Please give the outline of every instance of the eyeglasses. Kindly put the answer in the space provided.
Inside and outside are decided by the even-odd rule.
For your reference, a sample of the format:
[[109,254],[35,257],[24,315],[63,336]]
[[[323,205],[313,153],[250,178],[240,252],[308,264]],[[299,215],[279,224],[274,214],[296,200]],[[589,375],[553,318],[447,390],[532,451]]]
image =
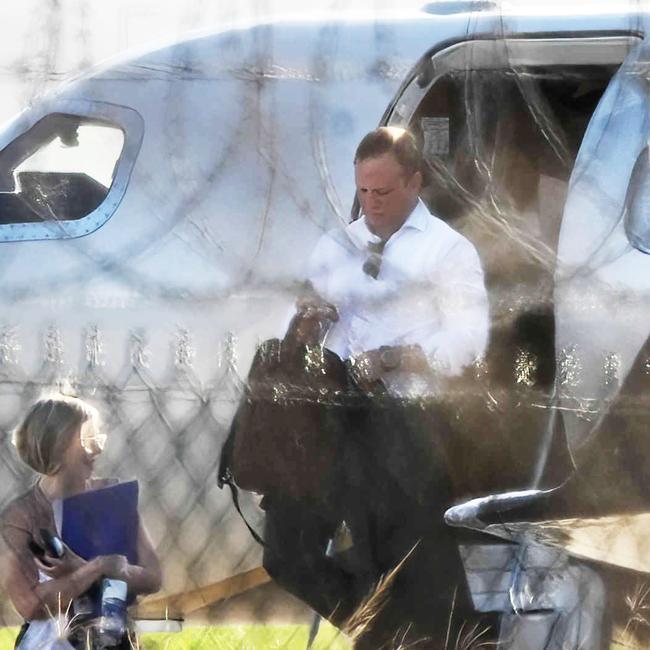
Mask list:
[[385,239],[378,242],[368,242],[367,247],[369,254],[368,258],[365,261],[362,268],[364,273],[374,279],[377,279],[381,266],[383,253],[386,243]]
[[103,451],[107,439],[107,435],[97,430],[93,422],[85,422],[81,429],[80,436],[81,444],[85,451],[90,455],[97,455]]

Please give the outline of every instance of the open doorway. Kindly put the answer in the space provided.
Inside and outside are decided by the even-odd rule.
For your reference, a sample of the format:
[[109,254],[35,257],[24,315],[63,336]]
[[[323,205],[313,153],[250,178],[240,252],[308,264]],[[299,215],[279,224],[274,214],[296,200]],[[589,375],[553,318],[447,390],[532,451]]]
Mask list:
[[[556,251],[569,179],[585,132],[602,94],[637,38],[631,34],[598,38],[530,38],[472,41],[457,44],[424,58],[386,115],[385,124],[409,127],[420,141],[428,167],[429,180],[422,197],[431,212],[447,222],[475,244],[483,265],[490,303],[491,330],[488,351],[481,369],[469,369],[448,391],[444,400],[451,421],[458,423],[451,452],[462,496],[530,485],[548,427],[549,402],[561,360],[555,348],[555,326],[553,296]],[[494,471],[510,459],[505,472]],[[555,468],[560,475],[565,471],[558,463]],[[474,461],[478,456],[485,460],[478,466]]]

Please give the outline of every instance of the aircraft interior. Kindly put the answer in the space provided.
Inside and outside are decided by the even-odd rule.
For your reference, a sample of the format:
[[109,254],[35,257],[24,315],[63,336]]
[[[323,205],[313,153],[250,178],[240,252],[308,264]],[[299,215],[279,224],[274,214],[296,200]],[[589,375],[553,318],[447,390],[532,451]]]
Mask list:
[[[491,333],[485,364],[451,383],[446,394],[447,408],[467,425],[455,432],[452,452],[455,477],[462,477],[459,493],[470,496],[516,485],[527,486],[545,440],[549,411],[548,406],[557,370],[553,294],[556,249],[570,174],[587,126],[599,100],[618,67],[614,65],[558,66],[450,71],[431,86],[411,118],[410,125],[422,141],[430,176],[423,198],[432,212],[451,224],[475,244],[484,267],[490,303]],[[567,472],[566,458],[548,466],[545,479],[552,483]],[[479,445],[482,453],[495,461],[471,467],[472,450]],[[505,470],[498,478],[492,469],[501,464]],[[510,458],[506,467],[498,458]],[[476,390],[477,380],[484,390]],[[510,417],[501,417],[505,409]]]

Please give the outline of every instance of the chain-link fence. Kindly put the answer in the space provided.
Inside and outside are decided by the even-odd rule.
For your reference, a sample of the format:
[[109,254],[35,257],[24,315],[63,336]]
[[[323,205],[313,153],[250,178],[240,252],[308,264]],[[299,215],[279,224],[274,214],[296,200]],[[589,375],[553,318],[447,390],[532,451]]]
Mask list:
[[[163,91],[141,106],[152,109],[147,126],[150,161],[170,159],[169,175],[145,163],[132,179],[128,225],[141,227],[127,247],[120,244],[117,230],[98,245],[90,238],[66,241],[65,252],[82,260],[73,285],[113,274],[133,293],[116,291],[116,305],[91,304],[80,318],[114,308],[118,320],[157,298],[172,313],[175,306],[215,305],[238,290],[239,305],[224,316],[228,327],[237,320],[247,341],[240,346],[231,334],[212,348],[193,349],[192,332],[180,329],[174,334],[166,373],[152,372],[145,335],[135,332],[110,371],[103,362],[102,329],[90,325],[83,340],[74,341],[84,352],[80,370],[64,361],[60,330],[48,328],[38,364],[24,363],[19,332],[6,325],[0,331],[0,506],[28,487],[35,478],[17,459],[10,433],[29,405],[44,393],[59,389],[87,399],[100,409],[109,441],[97,469],[99,475],[140,480],[140,509],[163,565],[165,594],[188,592],[260,566],[261,552],[216,481],[220,452],[244,388],[248,361],[238,362],[237,350],[250,357],[268,303],[250,297],[273,286],[285,296],[294,293],[294,276],[274,273],[291,265],[295,273],[322,231],[347,221],[347,200],[353,196],[351,153],[364,129],[374,126],[388,105],[387,121],[416,129],[424,141],[433,182],[425,198],[433,211],[474,242],[484,265],[490,297],[491,339],[486,359],[440,388],[437,398],[453,432],[449,447],[452,481],[459,499],[567,477],[575,460],[593,480],[592,501],[620,498],[642,503],[646,484],[648,358],[637,358],[640,381],[632,394],[618,395],[647,333],[646,289],[636,282],[646,275],[638,258],[628,270],[629,287],[617,294],[619,261],[639,253],[625,242],[608,249],[606,235],[591,248],[581,246],[595,228],[583,224],[581,215],[611,211],[620,227],[628,176],[620,174],[618,199],[598,193],[610,185],[612,146],[619,146],[617,164],[636,156],[625,137],[629,114],[612,109],[604,135],[590,129],[601,155],[581,147],[583,134],[622,61],[595,49],[573,59],[578,42],[565,48],[569,63],[534,58],[544,47],[519,51],[503,17],[492,24],[494,38],[475,43],[467,22],[468,47],[460,59],[430,58],[429,48],[440,45],[432,34],[415,54],[403,55],[413,33],[401,33],[392,22],[376,23],[366,44],[373,56],[345,55],[345,27],[325,24],[315,32],[313,52],[298,65],[275,61],[280,46],[271,29],[255,30],[195,57],[190,47],[179,46],[170,59],[151,57],[149,66],[129,62],[111,82],[129,79],[129,96],[143,97],[146,82],[165,81]],[[77,303],[63,300],[66,281],[46,272],[35,282],[29,274],[35,262],[4,248],[2,295],[12,320],[32,330],[45,312],[67,317]],[[45,38],[37,61],[27,51],[11,72],[25,77],[23,96],[31,102],[47,85],[64,77],[58,70],[64,20],[60,2],[51,0],[37,22]],[[191,243],[187,258],[207,261],[185,280],[227,278],[191,291],[167,278],[169,241]],[[610,599],[641,621],[648,591],[640,586],[627,603],[630,582],[616,574]],[[593,200],[585,205],[564,201],[579,150],[586,151],[570,191]],[[246,516],[261,532],[264,518],[251,495],[243,495]],[[575,273],[563,275],[555,261],[559,241],[565,256],[576,256]],[[640,558],[644,553],[641,529],[630,528],[626,545]],[[373,115],[357,113],[351,90],[372,102]],[[18,622],[5,594],[0,613],[5,624]],[[149,249],[157,250],[160,278],[147,272]],[[83,11],[79,19],[85,61],[90,55]],[[269,603],[251,598],[250,617],[255,619]],[[238,93],[228,97],[220,76],[238,83]],[[558,442],[569,442],[564,466],[556,455]],[[603,154],[605,175],[587,166]],[[206,148],[204,165],[194,167],[192,155]],[[101,281],[85,302],[104,298]],[[566,544],[566,529],[561,531],[546,543]],[[240,61],[240,44],[252,47],[248,60]],[[236,185],[245,171],[259,182]],[[556,431],[553,417],[559,413],[567,431]],[[136,254],[143,256],[135,273],[128,267]],[[201,21],[197,2],[187,22]],[[204,329],[213,314],[192,319]],[[597,53],[603,65],[582,65]],[[207,81],[214,82],[214,95],[206,102]],[[600,562],[612,551],[606,544],[596,559]],[[627,32],[636,34],[641,25],[632,19]],[[579,221],[571,237],[572,208]],[[25,276],[12,270],[20,260]],[[627,81],[641,69],[628,68]],[[197,81],[203,94],[194,99]],[[164,193],[173,184],[178,195]]]
[[[260,565],[260,550],[232,507],[229,493],[218,489],[216,479],[221,447],[227,435],[233,411],[240,397],[243,385],[237,366],[234,339],[225,340],[216,380],[204,386],[192,370],[192,352],[187,332],[179,333],[174,351],[174,371],[167,382],[154,381],[147,367],[146,352],[137,336],[132,339],[131,363],[119,373],[119,383],[105,376],[97,352],[97,329],[87,340],[86,370],[76,377],[70,376],[62,362],[57,331],[51,328],[46,338],[45,359],[39,371],[32,376],[24,376],[6,331],[1,356],[0,400],[2,404],[1,497],[3,505],[34,482],[34,476],[19,460],[12,443],[12,429],[31,403],[44,394],[59,390],[84,398],[99,408],[108,442],[97,469],[98,475],[138,479],[140,487],[140,512],[153,539],[164,569],[164,592],[176,594],[214,583]],[[6,597],[2,599],[2,619],[5,624],[17,622]],[[247,504],[244,495],[244,505],[253,524],[260,525],[255,503]]]

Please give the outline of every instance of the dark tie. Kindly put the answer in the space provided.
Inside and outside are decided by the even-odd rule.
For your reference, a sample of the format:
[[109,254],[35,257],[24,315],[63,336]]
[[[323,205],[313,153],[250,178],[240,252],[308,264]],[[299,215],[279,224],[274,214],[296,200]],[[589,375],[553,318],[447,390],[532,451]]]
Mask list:
[[374,279],[377,279],[381,266],[383,252],[386,244],[386,240],[381,240],[378,242],[368,242],[367,247],[369,254],[363,265],[363,272]]

